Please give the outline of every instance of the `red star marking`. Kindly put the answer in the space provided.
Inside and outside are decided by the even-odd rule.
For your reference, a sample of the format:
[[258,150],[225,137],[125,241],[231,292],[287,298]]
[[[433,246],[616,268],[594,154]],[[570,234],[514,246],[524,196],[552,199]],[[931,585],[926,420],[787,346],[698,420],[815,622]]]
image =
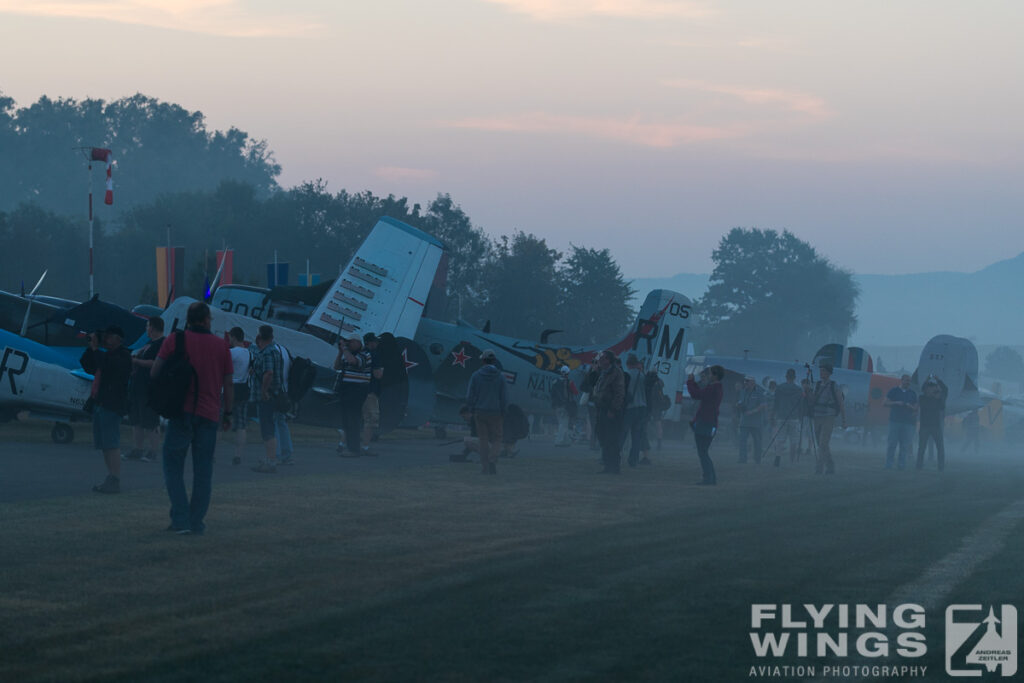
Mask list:
[[403,349],[402,354],[404,368],[407,373],[412,368],[418,366],[418,363],[410,361],[407,356],[408,349]]
[[452,352],[453,360],[453,365],[458,365],[461,367],[466,368],[466,363],[470,357],[464,353],[461,347],[458,351]]

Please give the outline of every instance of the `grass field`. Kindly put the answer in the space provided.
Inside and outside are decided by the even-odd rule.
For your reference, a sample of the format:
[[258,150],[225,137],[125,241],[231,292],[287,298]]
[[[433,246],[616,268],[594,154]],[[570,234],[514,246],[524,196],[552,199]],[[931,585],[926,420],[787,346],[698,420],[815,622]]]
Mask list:
[[[1,505],[0,681],[357,680],[530,681],[597,680],[744,681],[756,660],[749,640],[751,603],[885,603],[898,587],[911,585],[992,517],[1023,496],[1024,468],[1011,457],[952,462],[946,472],[885,472],[877,454],[840,450],[838,476],[815,477],[807,460],[797,466],[735,465],[730,450],[716,453],[722,485],[715,489],[690,486],[699,473],[691,448],[660,457],[656,465],[615,478],[596,475],[596,459],[581,449],[499,463],[499,477],[482,477],[473,465],[444,464],[326,476],[302,476],[215,486],[207,536],[180,537],[165,533],[166,502],[160,491],[131,491],[119,497],[81,496]],[[929,652],[915,664],[928,666],[927,680],[946,680],[941,643],[942,611],[947,602],[1015,603],[1024,593],[1024,530],[1017,524],[994,555],[958,580],[948,599],[928,612]]]

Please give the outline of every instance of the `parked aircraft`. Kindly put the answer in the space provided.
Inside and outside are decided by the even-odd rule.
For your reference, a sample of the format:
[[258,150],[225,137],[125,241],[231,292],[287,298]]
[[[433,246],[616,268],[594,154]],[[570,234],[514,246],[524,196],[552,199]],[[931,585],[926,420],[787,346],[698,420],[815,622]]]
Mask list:
[[[461,322],[454,324],[421,317],[441,260],[443,245],[432,237],[398,221],[384,217],[375,227],[336,281],[323,289],[325,294],[304,324],[276,325],[275,320],[288,323],[273,313],[283,306],[310,305],[309,299],[291,303],[276,290],[228,286],[214,292],[214,333],[223,333],[237,324],[251,340],[262,321],[275,327],[275,339],[296,355],[308,357],[320,367],[316,385],[300,409],[302,419],[334,426],[339,415],[332,392],[334,373],[329,369],[337,353],[334,343],[338,337],[369,332],[393,334],[395,345],[381,349],[386,367],[382,401],[382,425],[418,425],[429,420],[436,423],[461,423],[457,411],[465,399],[468,380],[481,365],[480,356],[484,349],[494,349],[509,386],[509,400],[531,414],[551,414],[549,390],[563,364],[569,367],[577,385],[599,351],[609,348],[617,352],[636,352],[648,369],[656,370],[665,382],[668,395],[676,399],[665,417],[678,420],[685,376],[685,329],[692,303],[683,295],[665,290],[652,291],[643,304],[634,328],[622,340],[604,345],[574,347],[530,341],[492,333]],[[182,324],[189,300],[179,299],[163,314],[168,330]]]
[[[705,368],[717,364],[728,370],[724,384],[726,404],[737,401],[735,386],[744,376],[751,376],[764,386],[769,381],[784,382],[786,370],[796,370],[798,382],[806,377],[816,382],[819,362],[824,359],[834,364],[833,378],[842,388],[845,394],[847,423],[851,428],[887,424],[890,410],[884,406],[886,394],[901,381],[899,377],[875,373],[868,370],[850,369],[837,363],[836,359],[860,358],[855,363],[856,367],[872,368],[870,358],[863,358],[862,349],[852,349],[862,353],[845,354],[840,345],[828,345],[815,354],[814,363],[791,362],[707,355],[694,357],[689,360],[687,371],[697,374]],[[931,374],[939,378],[948,386],[947,415],[953,415],[981,407],[985,402],[977,387],[978,358],[976,349],[969,340],[940,334],[929,340],[922,351],[917,369],[912,376],[912,385],[917,389]]]
[[22,415],[56,422],[50,434],[56,443],[69,443],[75,434],[70,422],[89,418],[83,409],[90,394],[92,376],[79,369],[71,369],[65,366],[62,354],[26,338],[0,329],[0,422],[6,422]]

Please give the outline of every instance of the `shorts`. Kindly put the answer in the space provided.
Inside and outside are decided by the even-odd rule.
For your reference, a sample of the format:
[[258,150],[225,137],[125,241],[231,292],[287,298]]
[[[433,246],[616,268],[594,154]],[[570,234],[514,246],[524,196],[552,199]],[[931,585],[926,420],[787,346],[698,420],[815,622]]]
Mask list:
[[120,425],[123,417],[117,413],[96,405],[93,414],[93,426],[94,448],[100,450],[113,450],[120,448]]
[[245,431],[248,419],[249,397],[249,388],[247,384],[243,383],[235,383],[234,387],[232,431]]

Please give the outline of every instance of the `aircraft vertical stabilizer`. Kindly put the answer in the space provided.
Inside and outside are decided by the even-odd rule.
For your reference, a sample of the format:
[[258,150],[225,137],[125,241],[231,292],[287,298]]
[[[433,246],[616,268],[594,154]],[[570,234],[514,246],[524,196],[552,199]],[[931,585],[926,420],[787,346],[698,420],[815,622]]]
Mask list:
[[341,335],[389,332],[398,337],[413,338],[423,312],[429,291],[444,250],[443,244],[425,233],[388,216],[379,220],[353,257],[340,274],[333,288],[320,303],[302,329],[332,343]]
[[635,329],[621,342],[611,349],[619,353],[635,353],[647,371],[655,371],[663,381],[671,404],[664,417],[669,420],[680,419],[686,373],[686,352],[685,335],[692,309],[692,302],[684,295],[668,290],[654,290],[648,294],[639,311]]
[[947,408],[951,414],[961,402],[976,398],[978,394],[977,378],[979,366],[977,350],[972,342],[967,339],[948,335],[938,335],[929,340],[922,351],[918,367],[913,376],[914,385],[921,386],[930,375],[934,375],[942,380],[948,387]]

